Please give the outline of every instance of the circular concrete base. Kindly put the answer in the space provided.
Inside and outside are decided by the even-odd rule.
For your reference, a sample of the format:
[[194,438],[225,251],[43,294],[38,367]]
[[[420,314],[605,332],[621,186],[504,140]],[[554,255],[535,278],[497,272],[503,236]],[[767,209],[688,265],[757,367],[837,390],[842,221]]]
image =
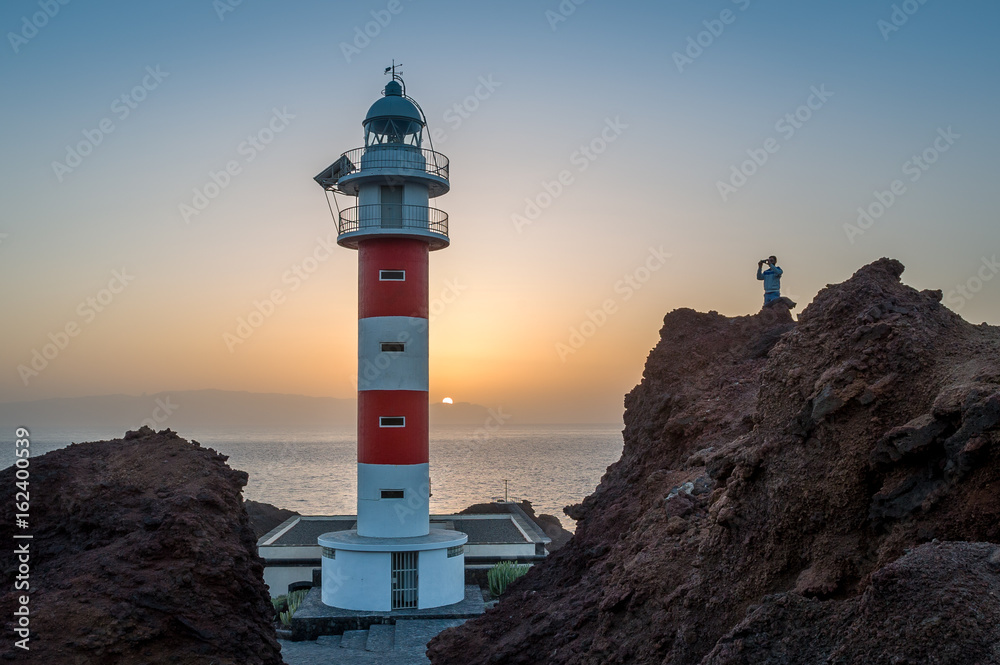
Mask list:
[[469,537],[463,532],[439,529],[430,529],[428,535],[422,536],[395,538],[367,537],[358,535],[357,530],[353,530],[326,533],[319,536],[318,541],[320,546],[340,550],[379,552],[404,551],[417,551],[446,548],[465,544]]
[[462,601],[465,595],[464,546],[468,539],[466,533],[432,528],[426,536],[402,538],[375,538],[359,536],[356,530],[325,533],[317,539],[323,549],[322,566],[322,602],[328,606],[351,610],[388,611],[400,608],[401,599],[405,599],[407,606],[422,609],[446,606]]

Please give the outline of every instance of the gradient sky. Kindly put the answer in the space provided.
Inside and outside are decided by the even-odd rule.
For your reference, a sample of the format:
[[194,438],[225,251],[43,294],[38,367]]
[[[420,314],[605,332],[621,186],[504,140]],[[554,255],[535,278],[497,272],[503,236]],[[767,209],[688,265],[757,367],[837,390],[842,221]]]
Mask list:
[[[347,150],[363,145],[361,121],[385,84],[384,66],[401,61],[408,92],[424,107],[437,149],[451,158],[452,191],[432,204],[450,213],[452,247],[431,255],[431,395],[501,408],[519,422],[617,421],[667,312],[680,306],[742,315],[759,309],[762,286],[753,278],[758,258],[776,253],[785,272],[784,291],[803,306],[826,284],[844,280],[863,264],[887,255],[904,261],[907,284],[944,290],[950,306],[973,323],[1000,324],[1000,282],[991,259],[1000,252],[995,196],[1000,150],[1000,48],[995,37],[1000,8],[994,0],[821,0],[625,2],[555,0],[502,2],[185,0],[171,3],[11,1],[0,7],[3,100],[0,241],[0,297],[4,319],[0,361],[0,402],[64,396],[209,388],[352,397],[356,367],[356,253],[338,247],[329,257],[321,245],[335,232],[323,193],[311,178]],[[223,337],[277,288],[285,297],[247,340],[230,349]],[[198,215],[185,220],[180,210],[232,160],[239,170]],[[52,337],[65,345],[27,385],[19,371]],[[718,185],[755,155],[751,176],[723,196]],[[861,233],[848,233],[861,207],[877,209],[895,198]],[[70,172],[58,166],[79,142],[95,144]],[[260,150],[247,140],[270,126],[282,129]],[[295,265],[315,268],[304,281],[285,275]],[[934,164],[911,163],[928,149]],[[103,295],[102,312],[86,303]]]

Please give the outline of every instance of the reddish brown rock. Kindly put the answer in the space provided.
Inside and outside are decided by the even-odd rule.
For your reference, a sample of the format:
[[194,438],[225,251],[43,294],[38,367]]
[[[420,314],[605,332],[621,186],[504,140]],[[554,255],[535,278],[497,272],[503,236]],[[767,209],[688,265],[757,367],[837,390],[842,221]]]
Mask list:
[[300,514],[295,511],[279,508],[271,504],[244,499],[243,504],[248,515],[250,527],[258,539],[277,527],[290,518]]
[[[13,662],[68,665],[185,664],[280,665],[282,661],[271,620],[273,612],[262,578],[263,568],[240,496],[248,476],[227,466],[225,456],[184,440],[168,430],[156,434],[146,428],[118,440],[73,445],[30,460],[30,563],[30,652],[13,647],[11,619],[17,596],[8,585],[2,598],[6,636],[2,657]],[[13,501],[0,505],[0,540],[12,544]],[[5,579],[13,579],[17,564],[12,554],[3,557]],[[9,489],[15,485],[14,468],[0,472],[0,483]]]
[[706,665],[776,665],[793,662],[812,663],[862,663],[876,665],[903,663],[1000,663],[1000,602],[1000,575],[990,569],[988,561],[1000,548],[988,543],[949,542],[923,545],[874,573],[862,594],[842,600],[821,600],[796,594],[780,594],[764,598],[760,606],[750,610],[746,619],[719,641],[711,653],[702,661]]
[[494,663],[629,663],[646,664],[1000,662],[996,645],[1000,594],[995,593],[1000,557],[992,544],[1000,538],[1000,329],[968,324],[941,304],[940,292],[919,292],[900,283],[901,263],[885,258],[860,270],[847,282],[825,288],[794,324],[785,306],[773,306],[754,316],[734,318],[679,309],[665,316],[660,341],[648,357],[642,381],[627,397],[622,460],[611,466],[594,494],[566,512],[579,520],[574,539],[515,583],[494,610],[431,641],[428,652],[435,665]]

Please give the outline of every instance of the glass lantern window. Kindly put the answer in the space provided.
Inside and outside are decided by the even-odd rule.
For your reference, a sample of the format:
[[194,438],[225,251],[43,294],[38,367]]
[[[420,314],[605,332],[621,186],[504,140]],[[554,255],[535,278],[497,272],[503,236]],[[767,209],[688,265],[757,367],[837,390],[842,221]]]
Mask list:
[[388,144],[400,144],[420,147],[422,138],[422,123],[404,118],[373,118],[366,126],[366,146]]

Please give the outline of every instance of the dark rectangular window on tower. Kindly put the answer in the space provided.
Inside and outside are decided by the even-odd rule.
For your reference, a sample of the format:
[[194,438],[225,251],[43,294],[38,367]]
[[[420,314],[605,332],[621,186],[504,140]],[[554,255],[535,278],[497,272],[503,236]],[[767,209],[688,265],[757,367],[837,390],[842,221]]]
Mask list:
[[379,281],[405,281],[405,270],[380,270],[379,277]]
[[381,492],[381,499],[404,499],[404,490],[390,490],[383,489]]
[[386,353],[397,353],[405,351],[405,343],[399,342],[381,342],[381,352]]
[[399,416],[389,417],[383,416],[379,418],[379,426],[383,428],[390,427],[405,427],[405,417]]

